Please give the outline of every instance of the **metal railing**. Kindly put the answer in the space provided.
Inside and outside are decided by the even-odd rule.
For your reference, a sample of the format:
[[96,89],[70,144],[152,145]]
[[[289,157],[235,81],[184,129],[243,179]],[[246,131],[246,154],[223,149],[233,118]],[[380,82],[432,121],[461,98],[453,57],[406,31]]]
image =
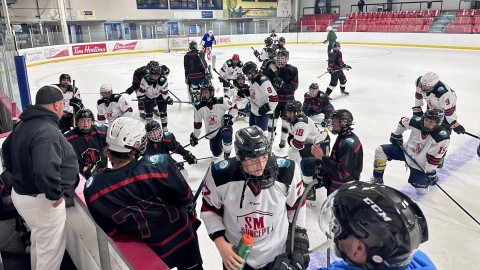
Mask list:
[[[404,5],[408,5],[410,11],[410,9],[421,10],[425,8],[428,9],[437,9],[441,11],[442,11],[443,7],[443,0],[438,0],[434,1],[410,1],[390,3],[385,2],[377,3],[365,4],[364,8],[364,12],[369,12],[368,6],[375,6],[374,11],[378,11],[380,6],[383,12],[384,11],[393,11],[393,7],[389,8],[390,4],[391,6],[395,5],[399,6],[399,7],[398,11],[402,11]],[[358,4],[352,4],[350,9],[350,13],[352,13],[354,8],[358,8]],[[439,3],[439,8],[437,8],[438,5],[433,6],[433,4],[437,4],[435,3]]]

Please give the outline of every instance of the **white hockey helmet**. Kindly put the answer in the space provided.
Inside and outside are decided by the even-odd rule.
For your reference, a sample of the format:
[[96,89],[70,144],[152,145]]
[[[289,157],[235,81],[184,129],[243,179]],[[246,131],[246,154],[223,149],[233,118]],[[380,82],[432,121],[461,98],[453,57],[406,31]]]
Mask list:
[[112,92],[113,90],[112,91],[112,86],[109,84],[102,84],[100,88],[100,93]]
[[420,85],[423,91],[428,91],[426,92],[432,91],[435,86],[439,81],[439,76],[437,73],[433,72],[427,72],[426,74],[422,76],[420,81]]
[[110,150],[117,152],[123,153],[127,153],[133,150],[141,150],[142,144],[146,143],[145,138],[145,125],[141,122],[135,119],[128,117],[119,117],[110,124],[107,131],[107,136],[106,141]]
[[209,30],[208,33],[209,35],[213,35],[213,30]]
[[326,30],[329,31],[333,30],[332,26],[327,26]]

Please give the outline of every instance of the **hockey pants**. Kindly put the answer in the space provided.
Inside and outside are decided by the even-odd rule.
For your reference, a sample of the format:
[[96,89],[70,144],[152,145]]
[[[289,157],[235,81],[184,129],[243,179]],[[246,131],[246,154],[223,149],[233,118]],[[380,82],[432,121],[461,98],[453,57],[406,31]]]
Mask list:
[[274,114],[270,116],[268,124],[268,138],[273,138],[274,141],[276,134],[277,119],[282,118],[281,138],[281,140],[286,141],[288,137],[288,123],[287,121],[283,119],[285,116],[285,111],[284,111],[286,103],[278,103],[278,104],[275,109]]
[[339,80],[340,82],[340,89],[342,93],[345,91],[346,85],[347,80],[343,70],[335,70],[331,75],[331,80],[329,86],[327,87],[326,94],[329,95],[331,94],[337,85]]
[[163,98],[159,97],[156,99],[152,99],[146,98],[144,103],[145,107],[145,111],[146,119],[147,122],[152,120],[155,108],[156,106],[158,109],[158,115],[160,118],[163,130],[167,131],[168,120],[167,113],[167,105],[163,99]]

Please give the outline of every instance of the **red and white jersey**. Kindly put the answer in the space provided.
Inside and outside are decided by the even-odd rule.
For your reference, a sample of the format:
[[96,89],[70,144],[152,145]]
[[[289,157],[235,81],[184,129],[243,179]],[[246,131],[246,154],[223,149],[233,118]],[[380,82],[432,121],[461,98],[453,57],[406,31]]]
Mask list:
[[100,99],[97,102],[97,119],[100,124],[105,124],[106,120],[109,123],[113,122],[116,119],[123,116],[128,117],[132,115],[133,110],[128,100],[127,100],[121,95],[117,94],[113,94],[110,98],[110,100]]
[[288,124],[288,133],[294,136],[291,142],[291,147],[297,150],[302,150],[305,144],[317,144],[323,141],[327,137],[328,133],[321,126],[316,124],[312,119],[306,116],[300,116],[293,122]]
[[243,62],[239,61],[240,62],[236,65],[233,65],[233,63],[231,59],[230,59],[226,61],[222,67],[219,72],[220,76],[224,78],[229,80],[233,80],[237,79],[237,75],[238,73],[242,73]]
[[[403,117],[400,122],[394,134],[398,135],[403,133],[405,130],[410,129],[411,133],[408,141],[404,143],[404,147],[409,155],[412,156],[421,167],[420,169],[426,172],[434,171],[441,162],[442,157],[446,152],[449,145],[450,139],[448,132],[443,126],[439,125],[433,131],[429,133],[422,132],[421,120],[423,120],[419,117],[413,116],[415,117]],[[409,166],[418,169],[418,166],[408,157],[404,157]]]
[[269,175],[279,173],[272,186],[262,190],[254,182],[248,182],[244,189],[246,182],[241,163],[234,158],[226,159],[215,164],[207,174],[202,192],[203,196],[203,202],[200,215],[212,240],[219,236],[220,232],[225,231],[224,236],[232,245],[237,245],[244,234],[248,234],[254,237],[254,244],[246,262],[250,266],[256,269],[261,268],[273,261],[275,257],[284,252],[287,239],[289,223],[293,221],[294,214],[298,207],[299,214],[295,226],[306,228],[306,205],[299,200],[304,190],[300,167],[290,160],[276,157],[272,157],[268,162],[265,174]]
[[273,114],[274,111],[278,103],[278,98],[277,93],[275,89],[272,85],[269,79],[265,75],[260,75],[251,83],[250,88],[250,93],[251,111],[255,116],[260,116],[258,111],[260,107],[267,103],[269,104],[270,110],[267,114]]
[[260,55],[257,57],[260,62],[262,62],[267,59],[269,59],[267,49],[269,47],[265,47],[260,51]]
[[415,96],[415,106],[423,106],[425,101],[428,109],[436,108],[444,110],[445,116],[444,122],[446,121],[448,125],[452,125],[457,118],[456,111],[456,105],[457,97],[454,91],[447,85],[443,82],[439,81],[432,91],[428,92],[421,91],[420,82],[421,77],[417,80],[417,84]]
[[159,78],[159,79],[155,81],[150,79],[149,75],[146,75],[141,81],[137,97],[145,96],[150,99],[157,99],[161,94],[164,100],[168,99],[169,94],[168,89],[168,82],[167,78],[163,76]]
[[[69,105],[70,101],[74,95],[73,96],[73,92],[72,85],[69,85],[67,89],[64,92],[63,90],[58,83],[53,85],[57,87],[57,88],[61,90],[63,95],[65,107],[64,110],[65,111],[72,113],[73,113],[73,107]],[[81,100],[80,92],[78,88],[76,87],[75,93],[75,97]]]
[[234,89],[233,95],[234,99],[234,102],[239,110],[245,109],[245,108],[250,101],[249,100],[247,97],[243,98],[237,95],[237,90]]
[[203,101],[195,106],[194,115],[194,129],[193,134],[198,139],[201,133],[202,121],[205,122],[205,129],[206,135],[212,131],[217,130],[205,138],[210,139],[216,136],[216,135],[224,124],[223,117],[227,112],[235,118],[237,116],[238,112],[234,103],[232,103],[228,98],[222,97],[224,98],[213,98],[212,102],[207,102]]

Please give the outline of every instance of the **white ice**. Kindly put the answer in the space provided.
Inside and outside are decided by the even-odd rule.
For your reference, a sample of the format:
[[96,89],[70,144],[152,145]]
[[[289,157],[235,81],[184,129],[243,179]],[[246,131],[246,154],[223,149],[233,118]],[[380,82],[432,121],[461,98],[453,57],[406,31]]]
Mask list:
[[[332,102],[336,109],[347,108],[353,113],[356,133],[362,142],[364,150],[364,166],[361,180],[367,181],[372,175],[374,151],[378,145],[388,143],[390,133],[395,129],[400,118],[412,114],[411,108],[414,103],[415,81],[417,77],[429,71],[436,71],[442,80],[454,89],[458,97],[457,106],[458,121],[470,132],[480,136],[479,109],[480,51],[472,51],[391,47],[343,45],[342,49],[344,61],[354,68],[346,73],[348,81],[346,86],[351,96],[340,96],[339,86],[334,90]],[[426,196],[418,196],[407,182],[408,172],[402,162],[394,161],[388,163],[384,179],[386,184],[399,189],[413,196],[426,215],[429,226],[429,241],[421,245],[421,249],[427,253],[439,269],[475,269],[480,263],[479,251],[480,227],[436,186]],[[35,66],[28,69],[30,85],[33,101],[36,92],[42,85],[57,83],[60,73],[68,73],[76,82],[86,106],[96,113],[96,101],[99,97],[100,84],[111,83],[115,93],[123,92],[130,84],[134,70],[154,59],[171,68],[171,73],[168,78],[170,90],[182,100],[187,101],[187,88],[184,82],[183,55],[179,53],[148,53],[82,59]],[[453,198],[476,218],[480,221],[480,201],[477,196],[480,192],[479,159],[475,153],[479,141],[467,136],[453,133],[444,168],[439,171],[441,185]],[[296,45],[287,44],[290,54],[290,63],[298,67],[300,84],[296,94],[297,100],[303,101],[303,96],[312,82],[318,82],[323,91],[328,85],[330,76],[316,77],[326,71],[326,46],[321,44]],[[189,142],[189,135],[193,130],[193,108],[188,104],[168,106],[169,121],[168,126],[183,146]],[[221,269],[221,260],[213,242],[209,239],[204,226],[198,229],[205,269]],[[217,59],[217,70],[234,53],[238,53],[244,63],[255,59],[249,46],[242,47],[214,48]],[[220,159],[208,159],[187,167],[189,174],[188,181],[192,190],[196,190],[210,162]],[[312,247],[318,246],[325,241],[316,224],[318,208],[309,208],[308,228]],[[211,156],[207,140],[201,140],[199,145],[189,149],[199,158]],[[273,148],[278,155],[286,155],[286,149],[280,150],[278,146],[278,134]],[[310,268],[323,266],[325,262],[313,261]],[[234,129],[247,126],[243,121],[235,123]],[[138,118],[137,105],[133,101],[134,117]],[[319,189],[319,205],[325,196]],[[222,88],[215,75],[214,84]],[[173,155],[178,161],[182,157]],[[126,97],[134,99],[134,94]]]

